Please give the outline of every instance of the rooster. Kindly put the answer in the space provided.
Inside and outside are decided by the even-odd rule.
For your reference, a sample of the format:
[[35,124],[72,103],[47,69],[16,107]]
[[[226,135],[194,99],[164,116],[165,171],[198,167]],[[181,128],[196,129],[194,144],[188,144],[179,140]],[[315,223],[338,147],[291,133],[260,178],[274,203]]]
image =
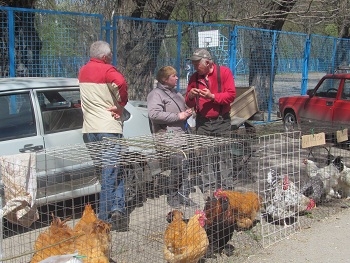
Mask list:
[[230,209],[232,209],[237,226],[240,229],[248,229],[252,227],[261,206],[261,201],[262,201],[260,196],[254,192],[248,192],[242,193],[244,192],[225,190],[219,189],[215,191],[214,196],[216,199],[222,198],[225,200],[227,199],[229,202]]
[[234,232],[235,226],[235,220],[232,209],[230,209],[228,200],[223,198],[217,199],[208,197],[205,203],[204,211],[206,215],[207,219],[205,228],[207,235],[209,239],[209,247],[206,256],[208,258],[214,256],[215,253],[222,253],[228,256],[233,255],[234,247],[228,243],[231,239]]
[[282,181],[278,180],[275,182],[273,194],[272,198],[270,200],[266,200],[266,204],[264,216],[266,217],[267,221],[279,224],[286,226],[296,221],[295,215],[301,212],[308,211],[315,207],[315,203],[313,199],[311,199],[300,193],[296,185],[291,181],[289,179],[288,175],[285,175]]
[[170,224],[167,227],[164,234],[164,257],[167,262],[174,263],[197,263],[205,254],[209,244],[208,238],[204,228],[206,219],[205,212],[196,210],[194,217],[193,215],[186,224],[182,217],[182,212],[175,210],[168,214],[168,219],[172,220]]
[[327,199],[334,198],[339,198],[341,197],[339,193],[337,192],[339,177],[340,179],[340,172],[344,169],[344,165],[340,157],[339,156],[332,160],[327,166],[320,168],[318,168],[316,164],[312,160],[306,159],[302,162],[306,165],[306,172],[308,177],[315,177],[316,175],[320,176],[321,179],[324,185],[324,189],[326,193],[326,197]]

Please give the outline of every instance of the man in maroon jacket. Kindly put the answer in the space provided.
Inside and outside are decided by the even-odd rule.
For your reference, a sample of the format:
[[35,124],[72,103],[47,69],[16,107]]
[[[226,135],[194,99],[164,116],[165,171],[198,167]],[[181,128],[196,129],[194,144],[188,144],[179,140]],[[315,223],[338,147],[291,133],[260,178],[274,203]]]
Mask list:
[[[196,49],[190,59],[196,71],[190,78],[186,93],[185,101],[188,107],[195,109],[196,115],[196,133],[200,135],[217,136],[230,136],[231,124],[230,112],[231,104],[234,100],[236,95],[236,91],[233,74],[228,67],[216,65],[213,61],[210,53],[205,49]],[[212,188],[225,187],[231,187],[232,183],[231,173],[227,171],[227,166],[224,172],[222,167],[213,167],[215,173],[208,171],[202,171],[203,186],[201,187],[204,192],[208,191]],[[211,160],[207,160],[214,166],[219,166],[218,162],[222,165],[229,160],[224,160],[225,156],[214,156]],[[222,159],[214,161],[214,157]]]

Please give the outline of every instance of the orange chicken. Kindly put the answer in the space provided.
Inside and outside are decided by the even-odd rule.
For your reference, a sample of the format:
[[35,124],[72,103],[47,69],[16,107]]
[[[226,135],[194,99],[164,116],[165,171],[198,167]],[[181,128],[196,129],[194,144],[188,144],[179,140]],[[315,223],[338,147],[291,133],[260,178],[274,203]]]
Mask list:
[[74,227],[73,230],[77,237],[75,243],[75,251],[79,252],[79,254],[85,256],[82,261],[85,263],[109,263],[109,258],[108,260],[111,237],[110,236],[110,224],[98,219],[92,208],[90,204],[86,204],[82,217]]
[[246,192],[232,191],[219,189],[213,194],[217,199],[221,198],[228,199],[230,207],[233,211],[237,226],[242,229],[248,229],[252,226],[257,214],[261,207],[261,197],[257,194],[253,192]]
[[36,251],[31,262],[32,263],[36,263],[51,256],[58,255],[63,255],[77,252],[78,254],[83,256],[81,260],[85,263],[109,263],[110,233],[110,224],[98,219],[90,204],[86,204],[85,208],[82,216],[73,229],[69,228],[66,224],[67,220],[62,221],[58,218],[54,218],[49,228],[44,232],[39,235],[35,243],[35,249]]
[[173,213],[173,220],[168,226],[164,234],[164,257],[168,262],[173,263],[195,263],[199,261],[205,254],[209,245],[209,241],[206,232],[204,228],[206,219],[204,211],[196,211],[195,215],[190,218],[186,225],[182,218],[182,213],[176,210],[171,213]]
[[65,224],[69,219],[63,221],[59,218],[52,215],[53,219],[51,223],[49,228],[47,228],[44,232],[40,233],[34,245],[35,253],[30,263],[36,263],[41,261],[51,256],[58,255],[66,254],[75,251],[72,249],[69,250],[71,251],[67,251],[67,247],[72,248],[74,247],[74,232],[70,227]]

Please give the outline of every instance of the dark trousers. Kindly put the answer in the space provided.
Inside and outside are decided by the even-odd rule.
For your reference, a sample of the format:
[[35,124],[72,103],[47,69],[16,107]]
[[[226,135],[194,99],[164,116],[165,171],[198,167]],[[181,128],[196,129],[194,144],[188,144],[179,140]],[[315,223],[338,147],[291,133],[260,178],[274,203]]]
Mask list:
[[189,175],[189,167],[188,162],[182,154],[175,154],[170,157],[171,174],[170,172],[170,174],[168,184],[168,195],[170,196],[174,196],[178,194],[179,193],[185,197],[186,197],[190,194]]
[[[199,187],[201,188],[202,192],[219,188],[231,187],[233,183],[233,165],[230,150],[230,142],[226,145],[222,145],[214,147],[208,147],[204,153],[201,153],[202,183]],[[208,119],[198,114],[196,118],[196,132],[198,135],[202,135],[220,137],[225,137],[230,138],[231,124],[230,114],[228,113],[216,119]]]

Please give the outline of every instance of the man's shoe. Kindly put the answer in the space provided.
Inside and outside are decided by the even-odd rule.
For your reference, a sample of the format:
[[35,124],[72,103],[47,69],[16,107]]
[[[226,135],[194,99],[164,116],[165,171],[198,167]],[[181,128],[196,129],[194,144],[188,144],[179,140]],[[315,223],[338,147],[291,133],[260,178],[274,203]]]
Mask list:
[[118,211],[115,211],[111,216],[112,231],[113,230],[115,230],[119,232],[123,232],[128,231],[128,226],[129,224],[128,219],[129,221],[128,216]]

